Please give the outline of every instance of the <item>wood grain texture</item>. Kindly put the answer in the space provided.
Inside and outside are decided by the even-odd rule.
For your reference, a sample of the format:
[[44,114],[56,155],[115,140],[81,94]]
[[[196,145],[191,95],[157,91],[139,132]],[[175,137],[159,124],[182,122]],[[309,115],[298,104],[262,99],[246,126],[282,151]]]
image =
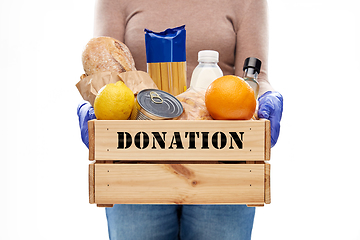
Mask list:
[[241,204],[260,205],[264,204],[264,164],[95,164],[95,202],[98,204]]
[[106,207],[110,208],[114,206],[114,204],[97,204],[97,207]]
[[89,149],[89,160],[95,160],[95,126],[94,124],[95,120],[91,120],[89,121],[88,122],[88,127]]
[[265,119],[260,119],[260,121],[264,121],[265,123],[265,154],[264,159],[265,161],[269,161],[271,156],[271,128],[270,121]]
[[[94,125],[95,129],[94,133],[95,139],[92,143],[95,147],[88,150],[94,152],[89,155],[96,160],[170,160],[221,161],[230,161],[234,160],[249,161],[263,161],[270,157],[270,145],[267,145],[268,133],[265,129],[268,124],[268,120],[231,121],[209,121],[173,120],[143,121],[131,120],[117,121],[95,120]],[[118,132],[127,132],[131,137],[131,145],[127,148],[119,148],[118,141],[119,137]],[[243,145],[241,149],[237,146],[229,132],[236,132],[240,137],[240,132],[243,132]],[[151,133],[158,132],[165,142],[165,146],[163,149]],[[182,149],[178,148],[175,136],[176,131],[181,139]],[[142,141],[145,132],[148,136],[149,145],[145,148]],[[135,138],[136,134],[140,134],[140,145],[135,146]],[[190,133],[195,134],[193,138],[194,142],[190,142]],[[203,148],[204,144],[204,139],[206,139],[208,149]],[[221,140],[225,140],[225,146],[221,145]],[[215,145],[212,138],[218,139]]]
[[271,195],[270,178],[270,164],[266,163],[265,164],[265,177],[264,181],[265,187],[264,185],[265,191],[264,190],[265,196],[265,202],[266,204],[270,204],[271,202]]
[[249,207],[262,207],[265,205],[263,204],[246,204],[248,208]]
[[96,164],[92,163],[90,164],[89,165],[89,203],[91,204],[95,203],[95,165]]

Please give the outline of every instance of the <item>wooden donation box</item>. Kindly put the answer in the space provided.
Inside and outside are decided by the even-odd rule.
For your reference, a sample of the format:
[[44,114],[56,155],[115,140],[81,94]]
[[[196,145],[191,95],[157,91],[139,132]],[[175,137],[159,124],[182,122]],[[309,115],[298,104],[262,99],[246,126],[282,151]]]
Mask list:
[[271,147],[270,122],[262,119],[245,121],[211,120],[155,120],[151,121],[141,120],[89,120],[89,160],[92,161],[89,166],[89,202],[101,206],[110,207],[114,204],[245,204],[249,206],[263,206],[270,203],[270,163],[269,165]]

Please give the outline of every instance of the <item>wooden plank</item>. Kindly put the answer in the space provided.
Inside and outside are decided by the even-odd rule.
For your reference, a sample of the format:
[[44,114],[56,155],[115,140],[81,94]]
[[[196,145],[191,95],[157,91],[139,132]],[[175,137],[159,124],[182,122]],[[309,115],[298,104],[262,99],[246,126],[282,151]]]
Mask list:
[[269,161],[270,160],[271,152],[271,128],[270,121],[268,120],[262,119],[259,121],[265,121],[265,154],[264,159],[265,161]]
[[95,202],[98,204],[246,204],[259,205],[264,204],[264,164],[95,164]]
[[90,164],[89,165],[89,203],[91,204],[95,203],[95,165],[96,164],[92,163]]
[[[89,148],[89,151],[94,151],[93,155],[96,160],[185,160],[212,161],[230,161],[234,160],[255,161],[264,161],[265,158],[269,158],[266,147],[267,138],[265,128],[269,120],[229,121],[218,120],[214,121],[168,120],[148,121],[126,120],[120,121],[94,120],[95,128],[94,134],[96,139],[94,144],[95,149]],[[238,139],[233,138],[235,133]]]
[[265,205],[263,204],[247,204],[247,207],[262,207]]
[[265,204],[270,204],[271,202],[271,196],[270,179],[270,164],[266,163],[265,164],[265,172],[264,170],[265,176],[264,180],[264,185],[265,191],[264,189],[265,197],[265,201],[264,199]]
[[96,120],[91,120],[89,121],[88,122],[88,127],[89,149],[89,160],[95,160],[95,128],[94,121]]
[[114,204],[97,204],[97,207],[113,207]]

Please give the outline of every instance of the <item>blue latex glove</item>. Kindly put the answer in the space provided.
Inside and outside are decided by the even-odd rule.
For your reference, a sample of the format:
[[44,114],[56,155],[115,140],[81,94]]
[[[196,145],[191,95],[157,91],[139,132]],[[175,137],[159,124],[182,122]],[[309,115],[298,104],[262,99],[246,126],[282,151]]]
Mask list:
[[258,115],[259,118],[264,118],[270,120],[271,132],[271,147],[275,146],[276,143],[278,139],[280,131],[280,122],[282,117],[283,107],[283,98],[282,96],[279,92],[269,91],[265,93],[258,99],[259,104]]
[[92,106],[88,101],[83,101],[78,105],[77,109],[77,113],[79,120],[79,124],[81,132],[81,137],[84,144],[88,147],[89,147],[88,130],[88,121],[96,118],[93,107]]

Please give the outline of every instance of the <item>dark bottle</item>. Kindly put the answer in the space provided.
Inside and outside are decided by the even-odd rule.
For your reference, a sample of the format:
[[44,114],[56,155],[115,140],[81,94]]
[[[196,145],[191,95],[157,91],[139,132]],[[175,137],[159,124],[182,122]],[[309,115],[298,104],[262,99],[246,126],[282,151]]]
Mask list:
[[257,79],[259,73],[260,73],[261,66],[261,62],[259,59],[252,57],[248,57],[244,62],[243,69],[244,73],[243,78],[252,88],[254,91],[255,97],[257,100],[258,96],[259,90],[259,85]]

